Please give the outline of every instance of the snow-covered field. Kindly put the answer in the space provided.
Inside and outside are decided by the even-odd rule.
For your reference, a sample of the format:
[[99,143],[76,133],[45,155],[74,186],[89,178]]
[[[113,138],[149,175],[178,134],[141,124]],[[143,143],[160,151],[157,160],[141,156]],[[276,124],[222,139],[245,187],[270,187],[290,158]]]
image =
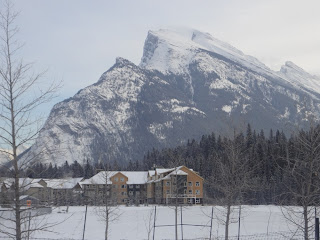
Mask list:
[[[153,218],[151,214],[154,210],[154,206],[150,206],[131,207],[121,206],[116,210],[119,215],[117,220],[113,221],[110,226],[110,240],[126,239],[130,240],[143,239],[148,239],[148,229],[151,230],[151,234],[150,239],[152,239],[152,231],[150,228],[153,224]],[[241,213],[241,235],[267,234],[268,232],[270,237],[262,239],[277,239],[272,237],[272,233],[278,232],[289,232],[290,228],[282,213],[280,208],[276,206],[243,206]],[[78,207],[69,207],[68,213],[65,212],[66,207],[55,208],[52,213],[46,216],[45,222],[50,223],[59,223],[51,228],[49,232],[37,232],[33,234],[30,239],[82,239],[85,214],[85,206]],[[210,225],[210,221],[212,206],[193,206],[182,208],[183,224]],[[95,240],[104,239],[104,223],[99,216],[99,209],[92,207],[88,207],[87,221],[85,235],[85,239]],[[209,238],[210,227],[190,226],[183,226],[183,235],[184,239],[194,239]],[[157,206],[157,210],[156,225],[167,225],[174,224],[174,208],[162,206]],[[214,215],[212,235],[214,240],[218,236],[224,236],[224,225],[216,217],[221,215],[223,208],[219,207],[214,207]],[[155,239],[174,239],[174,227],[157,227],[155,230]],[[235,208],[233,222],[230,226],[230,236],[236,236],[238,232],[238,208]],[[181,215],[179,210],[178,223],[180,223]],[[179,240],[181,237],[181,229],[179,225]],[[254,240],[260,238],[250,238]],[[43,221],[43,217],[39,217]],[[0,234],[0,240],[2,235]]]

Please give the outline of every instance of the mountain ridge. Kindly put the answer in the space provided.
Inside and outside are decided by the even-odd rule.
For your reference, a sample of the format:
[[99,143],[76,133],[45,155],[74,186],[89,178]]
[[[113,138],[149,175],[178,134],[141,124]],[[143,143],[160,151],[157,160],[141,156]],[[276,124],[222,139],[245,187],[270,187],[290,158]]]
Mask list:
[[[46,163],[51,162],[60,165],[67,161],[85,162],[114,161],[125,163],[131,160],[141,160],[148,150],[178,145],[191,138],[199,138],[203,134],[213,131],[223,134],[231,134],[235,128],[242,130],[248,122],[256,129],[277,128],[289,132],[297,125],[304,126],[308,114],[313,113],[319,118],[320,98],[320,90],[310,85],[317,84],[316,80],[292,63],[285,64],[282,71],[275,72],[255,58],[245,54],[228,44],[214,38],[209,34],[194,30],[180,34],[174,31],[161,30],[149,32],[145,42],[143,54],[139,67],[125,58],[117,58],[115,63],[110,69],[103,73],[97,82],[81,90],[71,98],[64,100],[54,106],[37,140],[25,157],[41,156],[40,160]],[[301,83],[303,77],[306,85]]]

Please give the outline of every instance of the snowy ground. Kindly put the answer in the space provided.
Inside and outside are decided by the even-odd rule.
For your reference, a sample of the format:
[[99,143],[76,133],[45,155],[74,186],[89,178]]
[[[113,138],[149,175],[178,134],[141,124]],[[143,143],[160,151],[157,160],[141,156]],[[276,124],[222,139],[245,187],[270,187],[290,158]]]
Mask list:
[[[120,214],[117,220],[111,222],[109,239],[113,240],[126,239],[131,240],[144,239],[148,239],[148,226],[153,226],[153,219],[150,214],[154,211],[154,206],[129,207],[121,206],[116,211]],[[241,214],[241,235],[245,235],[262,234],[278,232],[289,232],[290,228],[282,213],[280,208],[276,206],[243,206]],[[45,222],[50,223],[60,223],[51,228],[49,232],[38,232],[33,234],[30,239],[82,239],[85,211],[85,207],[81,206],[79,207],[69,207],[68,213],[65,213],[66,207],[54,208],[52,213],[46,216]],[[182,208],[183,224],[210,225],[210,219],[212,208],[211,206],[194,206]],[[104,239],[104,223],[100,218],[98,209],[94,207],[88,207],[87,223],[85,234],[85,239],[95,240]],[[183,233],[184,239],[192,239],[209,238],[209,227],[189,226],[183,226]],[[157,212],[156,225],[167,225],[174,224],[174,209],[169,207],[161,206],[157,206]],[[219,207],[214,207],[214,215],[212,237],[224,236],[224,227],[222,223],[217,220],[217,216],[221,216],[223,208]],[[174,227],[158,227],[155,231],[155,239],[174,239]],[[234,222],[230,227],[230,236],[236,236],[238,232],[238,223],[236,219],[238,218],[238,208],[235,208],[234,215]],[[179,226],[179,238],[181,238],[181,229]],[[276,239],[270,236],[262,239]],[[178,218],[180,222],[180,211]],[[44,221],[43,216],[40,221]],[[152,230],[150,238],[152,240]],[[259,238],[250,238],[254,240]]]

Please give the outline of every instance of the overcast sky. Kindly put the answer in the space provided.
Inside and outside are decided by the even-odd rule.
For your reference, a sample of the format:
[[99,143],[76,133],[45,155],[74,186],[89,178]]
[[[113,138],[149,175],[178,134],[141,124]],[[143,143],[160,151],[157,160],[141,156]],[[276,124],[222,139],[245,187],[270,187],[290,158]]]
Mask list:
[[118,1],[96,0],[46,0],[14,0],[16,9],[21,12],[18,21],[20,29],[20,40],[26,43],[23,54],[25,60],[36,62],[35,70],[48,69],[46,80],[63,79],[64,86],[55,102],[73,96],[78,90],[96,82],[102,73],[110,68],[115,62],[115,58],[119,56],[126,58],[138,65],[142,55],[144,41],[147,35],[148,30],[171,27],[189,27],[208,32],[213,36],[229,43],[246,54],[254,56],[274,70],[278,70],[285,61],[290,60],[309,72],[320,75],[320,0],[267,0],[263,1],[235,0],[206,1],[170,0],[153,1],[125,0]]

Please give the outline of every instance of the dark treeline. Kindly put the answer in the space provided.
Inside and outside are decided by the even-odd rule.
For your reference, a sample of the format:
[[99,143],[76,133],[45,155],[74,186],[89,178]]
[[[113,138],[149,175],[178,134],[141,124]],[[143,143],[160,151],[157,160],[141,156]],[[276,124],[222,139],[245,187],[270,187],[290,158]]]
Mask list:
[[[207,135],[203,135],[200,141],[191,140],[184,146],[180,146],[173,148],[164,149],[160,151],[154,149],[145,156],[143,160],[143,170],[151,169],[154,164],[165,167],[171,167],[178,164],[182,164],[198,172],[206,180],[206,190],[207,198],[214,199],[225,194],[217,189],[213,182],[221,183],[224,179],[230,181],[237,181],[237,179],[227,179],[224,172],[217,170],[222,168],[217,168],[218,164],[228,166],[232,166],[231,162],[236,160],[230,158],[230,154],[226,151],[234,150],[238,151],[240,161],[232,165],[241,169],[245,165],[246,170],[242,172],[236,172],[235,178],[241,179],[237,184],[243,184],[243,179],[249,175],[249,185],[246,191],[239,193],[238,201],[244,204],[296,204],[300,205],[308,199],[314,204],[318,201],[320,192],[320,183],[319,179],[320,171],[320,127],[311,127],[308,131],[302,130],[288,137],[283,132],[270,130],[267,134],[262,130],[259,132],[253,131],[248,123],[246,133],[237,133],[233,138],[228,138],[213,134]],[[233,198],[233,204],[238,203]],[[212,181],[213,178],[218,181]]]
[[[51,163],[47,165],[40,163],[33,165],[32,168],[29,168],[24,171],[20,170],[20,177],[39,178],[47,178],[45,179],[59,178],[74,177],[72,178],[80,177],[89,178],[96,174],[98,171],[105,170],[126,170],[127,167],[120,166],[115,162],[107,166],[107,168],[105,164],[92,164],[87,160],[85,164],[81,164],[76,161],[70,164],[66,161],[62,166],[52,165]],[[9,170],[10,171],[5,171],[5,169],[0,169],[0,175],[6,177],[14,177],[14,172]],[[138,164],[134,166],[139,166]],[[137,169],[132,169],[135,170]]]
[[[303,168],[305,172],[299,173],[303,176],[317,168],[320,163],[320,140],[317,138],[320,127],[315,127],[311,137],[311,132],[301,130],[295,135],[288,137],[282,132],[270,130],[266,135],[264,131],[257,132],[248,125],[246,133],[235,133],[235,136],[230,138],[220,136],[213,133],[209,135],[203,135],[200,141],[192,140],[188,140],[187,144],[173,148],[168,148],[160,150],[154,149],[146,154],[141,162],[130,162],[125,166],[118,166],[116,162],[108,166],[106,170],[125,170],[129,171],[146,170],[151,170],[154,166],[168,168],[180,165],[184,165],[196,171],[205,179],[206,186],[206,194],[208,199],[213,199],[222,194],[216,189],[214,184],[210,184],[211,178],[222,179],[224,173],[218,170],[217,164],[224,164],[227,166],[233,161],[227,151],[230,151],[229,144],[235,142],[242,159],[237,163],[240,170],[242,161],[246,163],[246,175],[250,174],[250,187],[246,192],[241,194],[241,202],[249,204],[294,204],[301,201],[301,194],[294,195],[291,191],[299,186],[292,186],[293,183],[298,184],[306,179],[292,179],[297,176],[292,174],[298,168]],[[50,165],[46,166],[40,163],[31,169],[27,169],[21,176],[36,178],[49,178],[78,177],[91,178],[99,169],[106,169],[104,164],[91,165],[88,160],[84,165],[75,162],[69,165],[67,160],[64,165],[58,167]],[[307,151],[312,151],[311,156],[318,157],[317,161],[313,161],[311,168],[305,158],[310,155]],[[312,182],[311,190],[314,190],[316,181],[313,175],[319,176],[319,172],[315,172],[308,180]],[[315,144],[314,149],[305,146],[301,139],[306,139],[311,140],[311,144]],[[11,174],[7,172],[1,175],[11,176]],[[320,183],[319,188],[320,194]]]

